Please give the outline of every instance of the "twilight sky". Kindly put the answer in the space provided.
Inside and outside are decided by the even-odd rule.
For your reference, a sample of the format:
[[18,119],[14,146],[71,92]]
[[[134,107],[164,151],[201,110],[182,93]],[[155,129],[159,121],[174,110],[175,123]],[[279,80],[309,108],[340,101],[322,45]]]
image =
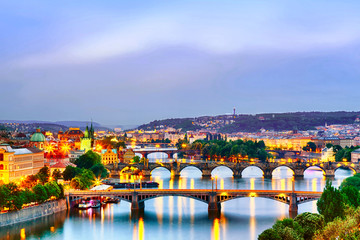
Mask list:
[[140,124],[157,119],[221,114],[230,113],[235,106],[238,113],[258,113],[265,112],[359,110],[360,96],[360,1],[305,0],[301,1],[251,0],[247,1],[185,0],[173,1],[130,0],[126,1],[112,0],[103,1],[43,0],[0,0],[0,98],[1,104],[0,119],[25,120],[88,120],[92,118],[101,124]]

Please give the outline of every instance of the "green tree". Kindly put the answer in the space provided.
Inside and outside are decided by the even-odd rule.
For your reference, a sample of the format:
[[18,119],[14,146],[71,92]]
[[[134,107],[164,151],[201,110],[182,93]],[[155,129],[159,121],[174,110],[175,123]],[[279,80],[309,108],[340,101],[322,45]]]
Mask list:
[[43,184],[47,182],[48,182],[48,180],[50,176],[50,169],[46,166],[44,166],[44,167],[40,169],[38,173],[37,172],[36,176],[40,181]]
[[313,152],[315,152],[317,147],[316,148],[316,144],[313,142],[308,142],[306,146],[304,147],[303,148],[304,151]]
[[48,199],[48,194],[44,186],[40,184],[38,184],[32,188],[33,193],[34,191],[35,197],[37,202],[42,203]]
[[345,203],[356,208],[360,205],[360,196],[359,191],[355,186],[350,185],[342,187],[340,191],[343,196]]
[[90,150],[88,151],[77,159],[76,161],[75,159],[75,164],[76,164],[78,168],[82,168],[89,169],[96,164],[100,164],[101,162],[101,156],[94,152]]
[[132,159],[133,163],[139,163],[140,161],[140,157],[138,156],[134,156]]
[[356,190],[360,190],[360,174],[355,174],[354,176],[346,178],[341,184],[341,188],[343,188],[347,186],[352,186],[356,188],[358,189]]
[[64,171],[63,173],[63,177],[66,181],[70,180],[83,171],[79,168],[71,166],[67,166]]
[[51,181],[53,182],[49,182],[44,185],[45,188],[48,196],[48,198],[55,197],[57,199],[58,199],[61,193],[61,191],[58,185],[55,181]]
[[282,239],[278,233],[277,231],[272,228],[269,228],[264,231],[258,236],[258,240],[282,240]]
[[307,240],[311,240],[316,232],[317,231],[322,230],[325,226],[325,221],[323,216],[322,215],[308,212],[306,212],[297,216],[294,220],[298,223],[299,223],[303,230],[304,234],[304,239]]
[[94,174],[97,177],[104,178],[108,177],[109,174],[107,169],[105,168],[103,164],[95,164],[95,165],[90,168],[90,169]]
[[62,175],[62,174],[60,170],[59,169],[55,169],[52,174],[52,178],[56,181],[63,176]]
[[340,217],[341,219],[344,215],[344,212],[345,208],[343,196],[339,190],[333,187],[331,181],[327,180],[326,183],[324,190],[320,198],[317,202],[317,206],[318,212],[324,216],[326,222],[328,222],[333,221],[336,217]]

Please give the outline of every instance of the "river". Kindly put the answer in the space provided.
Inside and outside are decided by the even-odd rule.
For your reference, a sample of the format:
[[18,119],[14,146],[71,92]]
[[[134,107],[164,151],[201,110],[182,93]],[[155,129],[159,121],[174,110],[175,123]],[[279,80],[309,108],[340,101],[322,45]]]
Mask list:
[[[288,216],[288,205],[273,200],[260,198],[242,198],[232,200],[222,203],[221,217],[217,219],[208,219],[207,204],[192,199],[181,197],[162,197],[146,201],[144,217],[137,219],[131,219],[130,212],[130,204],[124,201],[117,204],[108,204],[99,209],[78,210],[74,209],[70,211],[57,214],[32,221],[0,229],[0,239],[84,239],[88,240],[95,239],[99,240],[122,239],[180,239],[191,240],[210,239],[214,240],[223,239],[255,239],[264,230],[272,226],[275,221]],[[292,190],[292,171],[284,166],[274,171],[272,179],[263,179],[261,170],[255,167],[250,167],[244,170],[242,179],[233,179],[231,170],[225,167],[218,167],[212,172],[213,176],[218,176],[217,187],[221,189],[255,189],[278,190]],[[154,169],[152,180],[159,182],[160,188],[169,189],[167,188],[181,189],[204,188],[211,189],[212,183],[210,179],[202,179],[200,171],[192,166],[182,170],[180,179],[171,179],[169,171],[162,168]],[[314,169],[309,169],[305,173],[304,179],[294,181],[296,190],[322,191],[326,182],[321,171]],[[352,175],[351,171],[338,169],[332,184],[339,187],[343,179]],[[316,213],[316,201],[299,204],[299,213],[308,211]]]

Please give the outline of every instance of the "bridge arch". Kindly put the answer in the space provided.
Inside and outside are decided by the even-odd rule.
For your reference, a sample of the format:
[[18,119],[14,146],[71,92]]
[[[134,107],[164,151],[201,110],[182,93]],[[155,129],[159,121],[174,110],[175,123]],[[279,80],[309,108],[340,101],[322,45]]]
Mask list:
[[262,173],[262,176],[266,175],[265,174],[265,169],[264,169],[261,167],[257,165],[250,165],[246,166],[241,172],[241,175],[244,176],[244,171],[250,171],[248,170],[252,167],[256,169],[260,169]]
[[192,167],[197,169],[201,171],[201,172],[204,170],[195,164],[189,164],[191,165],[186,165],[180,166],[179,173],[180,173],[185,169],[190,167],[191,168]]
[[220,165],[212,168],[211,169],[211,175],[213,175],[214,171],[215,170],[221,168],[226,168],[226,169],[231,171],[231,172],[233,176],[235,172],[233,171],[235,170],[230,167],[226,165]]
[[[153,151],[155,152],[150,152],[145,154],[146,156],[144,157],[149,158],[155,159],[153,158],[159,158],[163,159],[166,158],[170,158],[170,154],[164,151],[165,152],[161,151]],[[153,157],[155,156],[152,156],[156,154],[160,154],[163,156],[161,157]]]
[[344,169],[351,170],[354,176],[356,173],[357,173],[355,169],[356,168],[354,168],[350,165],[351,166],[347,165],[343,165],[339,166],[339,164],[334,170],[334,175],[336,171],[340,169]]
[[158,169],[161,168],[159,169],[163,168],[167,170],[171,173],[171,168],[165,165],[158,165],[150,169],[151,173],[152,174],[154,170]]
[[209,198],[208,200],[208,196],[202,196],[202,198],[199,194],[199,196],[192,196],[180,194],[169,194],[167,195],[155,195],[141,199],[139,199],[139,202],[144,202],[148,200],[150,200],[161,197],[168,197],[172,196],[177,197],[181,197],[193,199],[204,203],[208,204]]
[[280,170],[282,168],[286,168],[291,170],[292,172],[293,177],[295,174],[295,170],[291,167],[287,165],[283,164],[281,165],[280,165],[276,167],[272,170],[272,177],[274,174],[275,170]]
[[322,171],[322,175],[325,176],[326,174],[326,172],[324,168],[318,165],[314,165],[310,166],[307,166],[304,170],[304,177],[306,173],[307,174],[310,172],[307,170],[313,170],[317,171],[315,170],[320,170]]

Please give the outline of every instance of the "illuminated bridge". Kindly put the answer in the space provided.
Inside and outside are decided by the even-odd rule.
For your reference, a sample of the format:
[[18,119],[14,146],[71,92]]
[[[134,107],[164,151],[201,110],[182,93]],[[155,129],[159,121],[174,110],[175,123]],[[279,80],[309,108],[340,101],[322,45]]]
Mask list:
[[68,207],[72,207],[82,199],[85,198],[96,198],[107,197],[114,198],[131,203],[131,212],[136,212],[143,211],[145,207],[144,201],[159,197],[178,196],[191,198],[208,204],[209,215],[219,214],[221,210],[221,203],[227,201],[238,198],[253,197],[257,197],[266,198],[281,202],[289,205],[289,211],[291,215],[297,214],[299,204],[315,200],[320,198],[322,192],[302,191],[265,190],[238,190],[230,189],[226,190],[198,189],[154,189],[132,190],[129,189],[125,190],[97,191],[70,191],[66,192],[66,196]]
[[174,154],[179,152],[180,151],[176,148],[142,148],[138,149],[134,149],[132,150],[136,153],[140,153],[142,156],[143,157],[148,158],[148,155],[152,153],[164,153],[168,155],[168,158],[173,158]]
[[168,169],[174,177],[180,176],[182,170],[188,167],[195,167],[201,171],[203,177],[211,177],[211,173],[215,168],[223,166],[228,168],[233,172],[233,176],[237,178],[242,178],[242,172],[247,168],[252,166],[261,169],[265,178],[272,178],[272,174],[274,170],[280,167],[286,167],[292,170],[295,178],[300,178],[304,177],[304,172],[311,167],[316,167],[322,170],[325,177],[333,178],[335,175],[335,171],[339,168],[351,169],[355,173],[360,173],[360,167],[359,163],[343,162],[325,162],[321,163],[301,162],[274,161],[270,162],[251,161],[231,162],[225,162],[217,161],[219,162],[209,161],[188,162],[174,161],[176,162],[156,163],[149,163],[145,164],[141,163],[137,164],[130,164],[120,163],[116,166],[110,165],[106,166],[110,171],[113,176],[119,175],[124,169],[131,167],[139,169],[144,177],[150,177],[153,170],[160,168]]

